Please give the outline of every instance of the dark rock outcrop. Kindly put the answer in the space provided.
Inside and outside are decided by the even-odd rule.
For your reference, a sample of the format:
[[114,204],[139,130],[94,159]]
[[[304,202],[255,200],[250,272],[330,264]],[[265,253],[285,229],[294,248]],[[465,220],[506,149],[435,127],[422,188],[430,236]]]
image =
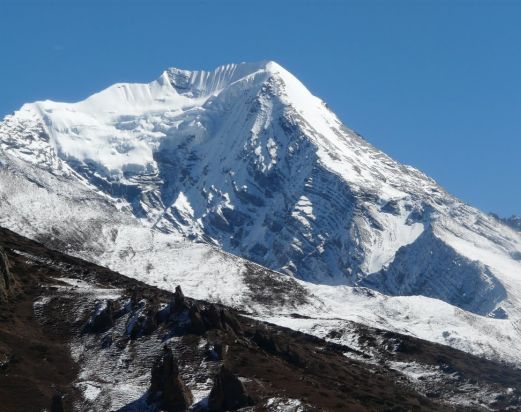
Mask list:
[[88,322],[85,326],[84,331],[88,333],[102,333],[108,330],[114,325],[113,304],[112,300],[109,300],[98,303],[95,310]]
[[139,337],[143,336],[147,336],[153,333],[156,329],[158,325],[157,318],[157,309],[153,307],[149,307],[142,310],[131,315],[128,320],[126,326],[126,333],[128,337],[133,340]]
[[209,306],[204,312],[204,319],[206,324],[209,329],[224,329],[224,326],[222,321],[221,312],[215,305],[209,305]]
[[292,347],[288,341],[280,338],[276,335],[260,328],[256,329],[252,339],[259,347],[268,353],[278,356],[296,365],[305,366],[306,362],[298,352]]
[[210,330],[223,330],[232,331],[237,334],[240,329],[240,325],[237,319],[234,315],[229,313],[218,306],[213,304],[206,305],[202,305],[198,303],[193,303],[188,310],[188,317],[190,321],[190,325],[187,332],[199,335],[201,335]]
[[9,269],[9,263],[6,255],[3,249],[0,247],[0,302],[5,301],[10,293],[14,285],[14,279]]
[[175,291],[173,295],[173,297],[168,306],[168,312],[172,315],[178,314],[184,310],[188,308],[188,306],[184,295],[180,286],[176,286]]
[[156,404],[159,409],[170,412],[180,412],[188,410],[193,401],[191,393],[181,380],[179,376],[179,369],[171,349],[166,346],[163,349],[163,353],[153,366],[152,371],[151,385],[149,391],[148,399],[147,400],[149,404]]
[[384,205],[382,206],[381,211],[385,213],[389,213],[396,216],[401,214],[400,213],[400,207],[397,201],[393,200],[391,200]]
[[204,334],[206,330],[205,322],[204,321],[200,309],[198,305],[193,305],[189,311],[189,316],[190,324],[188,328],[188,332],[193,334],[200,335]]
[[185,299],[184,295],[180,286],[178,286],[180,285],[176,286],[174,294],[174,301],[176,305],[177,306],[182,307],[185,303]]
[[226,366],[222,366],[219,372],[215,378],[214,384],[210,393],[208,400],[208,409],[215,412],[224,411],[233,411],[245,407],[253,405],[254,403],[252,399],[248,394],[243,384]]
[[228,345],[223,345],[223,344],[219,342],[216,342],[212,343],[207,343],[206,348],[206,359],[210,361],[220,361],[224,359],[224,355],[225,355],[228,349]]

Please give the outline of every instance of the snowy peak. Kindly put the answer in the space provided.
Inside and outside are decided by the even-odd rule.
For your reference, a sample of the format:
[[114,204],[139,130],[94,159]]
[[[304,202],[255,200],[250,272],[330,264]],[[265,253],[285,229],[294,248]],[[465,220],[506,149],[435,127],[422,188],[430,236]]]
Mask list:
[[[118,83],[77,103],[61,103],[50,101],[37,102],[25,105],[14,115],[15,119],[39,118],[52,147],[63,160],[82,164],[89,163],[96,165],[98,173],[106,177],[119,179],[124,174],[155,173],[157,169],[153,158],[155,152],[163,140],[177,129],[183,133],[209,137],[208,127],[218,127],[224,111],[231,111],[240,100],[244,107],[240,110],[249,110],[247,106],[259,91],[260,87],[274,76],[293,77],[275,62],[263,62],[221,66],[211,72],[201,71],[190,71],[173,68],[167,70],[156,80],[148,84]],[[243,139],[244,134],[233,137]]]
[[232,84],[242,79],[252,78],[256,76],[262,76],[266,78],[272,74],[279,73],[284,70],[281,66],[272,61],[263,61],[265,62],[252,63],[229,64],[217,67],[214,71],[190,71],[172,67],[166,70],[162,75],[160,79],[166,77],[179,94],[185,95],[191,97],[209,96],[219,92]]
[[163,72],[159,78],[149,83],[117,83],[77,103],[61,103],[48,100],[25,105],[23,109],[33,109],[44,115],[61,109],[70,112],[81,111],[98,115],[122,114],[168,109],[173,110],[201,104],[207,98],[221,91],[237,81],[244,80],[243,89],[253,86],[253,79],[262,81],[274,74],[290,74],[275,62],[262,62],[260,63],[252,63],[230,64],[221,66],[212,71],[192,71],[175,68],[170,68]]

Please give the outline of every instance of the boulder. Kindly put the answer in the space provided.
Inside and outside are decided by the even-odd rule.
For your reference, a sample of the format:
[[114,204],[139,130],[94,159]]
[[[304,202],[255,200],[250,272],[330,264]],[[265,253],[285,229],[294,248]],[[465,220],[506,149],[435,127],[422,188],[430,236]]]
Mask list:
[[132,341],[142,336],[147,336],[151,334],[156,330],[158,326],[157,319],[157,312],[155,308],[145,308],[139,312],[132,314],[127,321],[126,328],[126,332],[127,336],[129,336]]

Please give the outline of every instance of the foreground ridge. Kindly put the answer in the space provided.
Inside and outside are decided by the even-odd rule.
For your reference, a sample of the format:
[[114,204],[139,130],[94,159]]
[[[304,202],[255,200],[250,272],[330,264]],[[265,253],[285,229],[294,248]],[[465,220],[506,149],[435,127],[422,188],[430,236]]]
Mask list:
[[[505,410],[519,406],[521,372],[505,365],[480,359],[453,349],[413,338],[360,326],[362,351],[346,346],[333,344],[311,336],[250,319],[227,307],[185,297],[179,287],[174,294],[161,290],[95,265],[57,252],[6,230],[0,229],[0,246],[5,250],[11,272],[21,287],[17,295],[11,297],[2,314],[0,329],[1,342],[0,397],[5,411],[42,409],[61,401],[65,409],[139,411],[154,411],[184,404],[179,410],[226,410],[230,404],[256,410],[369,410],[377,408],[393,408],[423,410],[458,410],[487,408]],[[234,390],[220,391],[223,385]],[[39,375],[45,369],[45,378]]]

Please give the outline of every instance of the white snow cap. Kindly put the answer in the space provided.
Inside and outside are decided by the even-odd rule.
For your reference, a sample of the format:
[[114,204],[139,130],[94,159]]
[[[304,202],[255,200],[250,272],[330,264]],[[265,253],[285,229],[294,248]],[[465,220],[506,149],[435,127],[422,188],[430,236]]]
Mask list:
[[119,176],[127,172],[136,173],[151,173],[155,171],[153,153],[174,123],[170,121],[175,118],[185,120],[194,113],[203,111],[206,103],[226,89],[232,89],[226,98],[221,99],[221,103],[233,102],[238,93],[246,93],[262,84],[274,74],[284,78],[284,83],[294,85],[310,98],[314,98],[297,79],[275,62],[270,60],[257,63],[244,63],[223,65],[212,71],[191,71],[175,68],[166,69],[158,79],[146,84],[134,83],[117,83],[77,103],[64,103],[47,100],[24,105],[16,114],[17,118],[40,117],[45,125],[52,145],[61,158],[83,162],[90,162],[99,166],[99,172],[104,175]]
[[257,74],[274,74],[291,75],[284,68],[274,61],[263,61],[255,63],[249,63],[229,64],[220,66],[212,71],[191,71],[173,67],[168,69],[161,75],[160,79],[168,79],[171,85],[181,94],[187,94],[191,93],[194,96],[208,96],[221,90],[240,79]]

